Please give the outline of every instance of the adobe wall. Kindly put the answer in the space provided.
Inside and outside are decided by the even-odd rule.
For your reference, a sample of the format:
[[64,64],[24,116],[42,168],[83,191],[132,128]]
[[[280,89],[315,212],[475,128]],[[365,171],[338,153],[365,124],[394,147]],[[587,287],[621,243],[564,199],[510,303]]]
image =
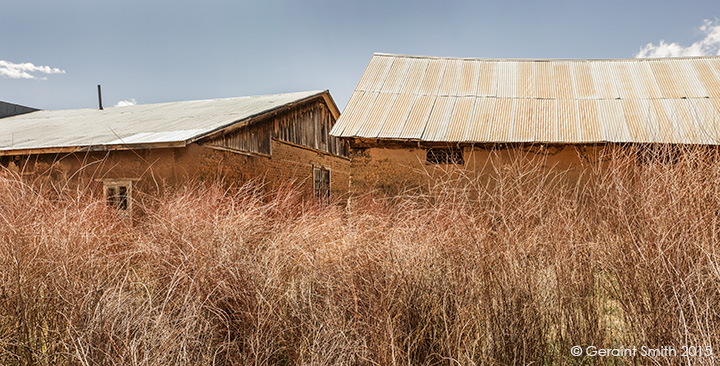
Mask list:
[[331,197],[344,197],[348,193],[350,170],[350,159],[279,140],[273,139],[271,143],[271,158],[259,156],[248,156],[232,152],[220,151],[208,148],[202,153],[202,168],[198,175],[206,179],[211,179],[215,177],[224,177],[227,182],[243,182],[258,177],[264,180],[273,186],[283,183],[291,182],[309,193],[312,191],[312,177],[313,167],[323,167],[330,170]]
[[133,179],[133,187],[137,192],[154,193],[195,181],[221,181],[228,187],[239,186],[252,179],[263,181],[274,187],[291,179],[308,191],[312,191],[312,166],[322,166],[331,171],[331,195],[342,196],[347,194],[350,165],[349,159],[279,141],[272,140],[272,157],[223,151],[194,144],[181,148],[146,149],[64,154],[48,154],[27,156],[15,159],[4,165],[30,179],[38,178],[49,179],[54,184],[65,184],[95,187],[102,187],[102,179]]
[[338,197],[343,197],[347,195],[349,187],[350,171],[350,159],[337,156],[285,142],[277,140],[272,140],[272,157],[268,174],[268,181],[282,181],[288,178],[304,185],[309,189],[312,189],[312,171],[313,167],[323,167],[330,170],[330,182],[331,196]]
[[176,185],[186,177],[190,176],[190,170],[195,169],[197,159],[192,159],[198,153],[188,153],[193,149],[170,148],[155,149],[121,150],[115,151],[59,154],[45,154],[24,156],[18,161],[9,165],[10,169],[18,171],[30,179],[48,179],[54,184],[69,184],[73,186],[97,186],[102,179],[114,179],[125,178],[137,180],[138,187],[152,187],[159,189]]
[[382,194],[395,195],[416,187],[425,190],[439,181],[455,179],[461,177],[472,179],[489,180],[503,169],[507,169],[513,161],[516,166],[539,167],[542,172],[561,172],[567,179],[579,179],[585,170],[598,168],[617,147],[609,145],[574,145],[542,147],[538,145],[521,146],[513,145],[487,147],[483,146],[466,146],[462,148],[464,165],[444,164],[431,164],[426,162],[426,148],[413,144],[385,147],[354,147],[351,151],[352,166],[350,191],[356,193],[361,193],[373,191]]

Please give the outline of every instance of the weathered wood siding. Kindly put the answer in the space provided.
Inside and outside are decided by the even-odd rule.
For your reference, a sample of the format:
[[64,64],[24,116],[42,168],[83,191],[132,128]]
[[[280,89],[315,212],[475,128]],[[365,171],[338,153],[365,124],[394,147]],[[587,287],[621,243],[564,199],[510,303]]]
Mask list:
[[219,147],[230,150],[243,151],[268,155],[272,155],[271,146],[271,139],[275,139],[330,153],[334,155],[347,156],[346,143],[328,134],[335,122],[335,118],[321,97],[298,106],[271,114],[240,128],[202,142],[203,145]]
[[267,155],[271,155],[271,130],[264,124],[253,124],[209,140],[202,144],[211,146],[224,148],[230,150],[236,150]]

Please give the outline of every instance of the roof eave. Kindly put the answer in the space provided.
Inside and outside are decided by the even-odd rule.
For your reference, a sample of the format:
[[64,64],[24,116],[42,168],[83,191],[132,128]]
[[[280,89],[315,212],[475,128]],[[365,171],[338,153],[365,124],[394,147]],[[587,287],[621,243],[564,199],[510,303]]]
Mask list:
[[625,145],[627,144],[648,145],[657,144],[699,146],[718,146],[720,143],[714,143],[710,141],[697,141],[693,142],[689,141],[679,142],[657,141],[630,141],[616,140],[616,141],[604,139],[577,141],[552,141],[528,140],[482,141],[460,140],[453,141],[447,140],[431,140],[408,138],[393,138],[373,137],[351,136],[334,136],[349,142],[352,145],[372,145],[395,144],[432,145],[485,145],[508,144],[547,145],[586,145],[609,144]]
[[100,145],[74,146],[36,148],[8,149],[0,150],[0,156],[25,155],[56,154],[65,154],[83,152],[97,152],[146,149],[171,148],[184,147],[188,144],[186,141],[174,141],[172,142],[144,143],[134,144]]

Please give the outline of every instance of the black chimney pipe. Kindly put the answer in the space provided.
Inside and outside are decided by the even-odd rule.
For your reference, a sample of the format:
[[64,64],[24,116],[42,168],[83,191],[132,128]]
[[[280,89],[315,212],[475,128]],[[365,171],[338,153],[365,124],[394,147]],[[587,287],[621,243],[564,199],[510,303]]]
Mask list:
[[99,109],[102,110],[103,110],[102,99],[101,89],[101,85],[97,85],[98,93]]

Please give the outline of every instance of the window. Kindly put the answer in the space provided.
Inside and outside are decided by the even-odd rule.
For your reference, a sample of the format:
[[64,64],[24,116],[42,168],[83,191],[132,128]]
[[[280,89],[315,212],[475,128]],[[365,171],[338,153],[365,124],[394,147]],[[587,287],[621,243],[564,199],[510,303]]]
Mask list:
[[434,164],[463,164],[464,162],[462,154],[462,150],[458,148],[431,148],[427,150],[426,159],[427,163]]
[[104,193],[109,206],[114,208],[121,212],[130,213],[132,206],[132,180],[107,180],[103,181],[104,189]]
[[330,195],[330,171],[323,167],[313,167],[313,172],[314,192],[315,196],[320,199],[329,199]]

